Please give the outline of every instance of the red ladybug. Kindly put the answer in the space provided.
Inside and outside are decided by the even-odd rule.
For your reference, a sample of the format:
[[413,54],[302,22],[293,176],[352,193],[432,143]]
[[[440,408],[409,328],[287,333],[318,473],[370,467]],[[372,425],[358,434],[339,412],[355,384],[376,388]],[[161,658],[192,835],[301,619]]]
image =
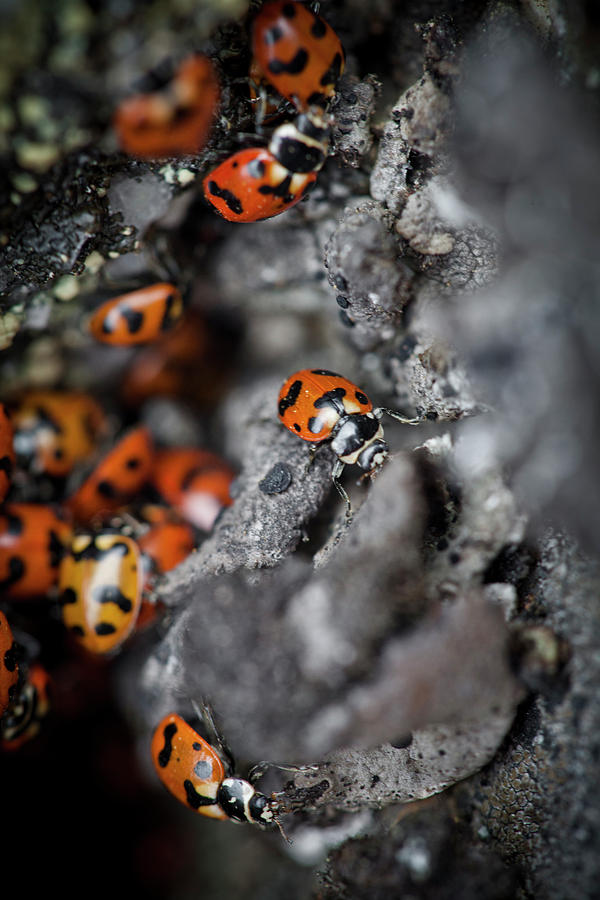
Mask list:
[[85,648],[95,654],[105,654],[117,650],[134,630],[141,605],[143,574],[138,546],[133,539],[113,532],[76,534],[61,563],[58,586],[64,624]]
[[116,297],[102,304],[93,314],[89,323],[89,331],[99,341],[117,346],[127,346],[147,343],[155,340],[164,333],[172,329],[180,320],[185,310],[181,294],[175,286],[169,283],[161,282]]
[[4,613],[0,609],[0,717],[9,706],[14,696],[19,675],[17,658],[18,656],[17,647],[13,637],[12,631]]
[[249,781],[236,777],[232,777],[218,752],[193,728],[177,714],[172,713],[164,717],[154,732],[151,744],[151,755],[158,776],[167,789],[183,804],[202,815],[221,820],[230,819],[237,822],[249,822],[263,827],[277,822],[278,802],[258,792]]
[[89,523],[94,517],[110,515],[128,504],[146,482],[150,474],[153,456],[153,448],[150,433],[146,427],[137,427],[128,432],[102,460],[74,494],[65,502],[65,506],[75,519],[83,523]]
[[120,145],[125,152],[141,158],[153,158],[198,153],[205,144],[218,107],[220,92],[218,79],[212,61],[206,56],[196,54],[183,60],[169,84],[160,91],[134,96],[122,102],[115,115],[114,126]]
[[102,407],[89,395],[81,392],[65,391],[40,391],[27,392],[15,405],[12,416],[15,430],[14,444],[19,461],[34,473],[59,478],[67,476],[76,464],[92,455],[99,437],[106,431],[106,420]]
[[237,222],[254,222],[275,216],[297,204],[316,180],[316,176],[326,159],[329,142],[329,129],[320,114],[302,114],[293,122],[285,123],[274,130],[268,148],[251,148],[239,151],[227,159],[207,175],[203,181],[204,196],[225,219]]
[[203,181],[204,196],[222,217],[230,221],[245,223],[259,221],[270,218],[283,212],[297,204],[316,180],[316,173],[296,175],[286,170],[266,148],[256,147],[238,151],[210,172]]
[[156,452],[152,474],[152,482],[165,501],[182,516],[198,528],[209,531],[222,507],[232,504],[229,489],[235,474],[230,466],[214,453],[198,448],[171,448]]
[[264,5],[253,22],[252,52],[255,65],[282,96],[293,102],[298,109],[304,111],[313,106],[325,106],[334,94],[337,82],[344,68],[345,55],[339,38],[326,21],[304,4],[287,0],[277,0]]
[[0,502],[3,501],[10,487],[13,468],[15,463],[15,454],[13,446],[13,426],[4,405],[0,403]]
[[367,395],[353,383],[341,375],[325,369],[304,369],[290,376],[280,390],[278,401],[278,415],[285,427],[303,440],[310,442],[313,453],[318,445],[326,441],[337,456],[332,475],[336,487],[346,502],[350,513],[349,498],[339,482],[339,478],[346,464],[357,464],[367,473],[372,474],[381,466],[389,452],[380,421],[384,412],[405,424],[419,424],[419,420],[406,418],[391,410],[380,408],[375,409]]
[[57,580],[59,565],[72,533],[71,526],[60,517],[59,513],[47,505],[34,503],[16,503],[5,505],[0,511],[0,586],[10,598],[15,599],[44,596]]

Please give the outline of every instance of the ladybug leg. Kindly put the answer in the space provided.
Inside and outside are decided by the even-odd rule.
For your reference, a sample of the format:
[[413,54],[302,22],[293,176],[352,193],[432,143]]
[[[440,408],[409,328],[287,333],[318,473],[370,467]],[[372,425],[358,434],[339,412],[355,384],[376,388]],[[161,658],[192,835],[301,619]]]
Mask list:
[[338,492],[346,504],[346,517],[349,521],[352,517],[352,506],[348,495],[344,488],[341,484],[339,480],[344,468],[344,463],[337,459],[336,460],[332,472],[332,480]]
[[308,462],[306,466],[305,473],[308,473],[314,461],[316,455],[320,448],[321,448],[322,444],[309,444],[309,458]]
[[381,418],[382,414],[384,413],[406,425],[418,425],[423,423],[423,420],[414,418],[412,419],[407,418],[395,411],[387,408],[379,408],[373,410],[373,411],[377,418]]

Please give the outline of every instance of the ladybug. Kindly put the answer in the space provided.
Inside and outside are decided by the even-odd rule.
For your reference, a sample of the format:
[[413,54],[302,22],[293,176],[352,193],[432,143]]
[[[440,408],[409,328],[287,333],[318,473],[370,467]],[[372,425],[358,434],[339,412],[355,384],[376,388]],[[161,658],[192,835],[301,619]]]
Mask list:
[[96,654],[105,654],[118,649],[133,631],[141,605],[143,574],[138,546],[132,538],[113,532],[76,534],[60,565],[58,589],[64,624],[85,648]]
[[45,595],[57,580],[60,561],[72,535],[72,528],[57,511],[45,504],[31,503],[15,503],[6,505],[0,509],[0,586],[11,599],[19,599]]
[[147,343],[155,340],[178,323],[184,313],[184,305],[180,291],[171,283],[161,282],[115,297],[102,304],[93,314],[89,323],[89,331],[99,341],[117,346],[127,346]]
[[65,506],[75,519],[83,523],[88,523],[93,517],[109,515],[124,507],[137,493],[148,479],[152,465],[153,450],[150,433],[147,428],[141,426],[131,430],[123,436],[117,444],[100,462],[75,493],[65,501]]
[[6,496],[10,487],[13,468],[15,463],[15,453],[13,445],[13,426],[6,409],[4,405],[0,402],[0,502],[2,502]]
[[106,420],[102,408],[92,397],[85,393],[65,391],[32,391],[24,395],[15,406],[12,416],[15,430],[14,445],[19,463],[31,470],[35,474],[43,474],[56,478],[64,478],[70,473],[75,464],[89,457],[93,451],[99,438],[106,430]]
[[316,181],[316,172],[299,175],[291,173],[281,165],[268,149],[255,147],[239,151],[231,156],[209,173],[203,181],[204,196],[220,215],[228,221],[246,223],[260,221],[276,216],[297,204]]
[[389,452],[380,421],[384,412],[405,424],[414,425],[420,422],[416,419],[408,419],[391,410],[380,408],[374,409],[371,401],[361,389],[343,376],[325,369],[303,369],[290,376],[280,390],[278,401],[278,415],[285,427],[303,440],[310,442],[312,453],[316,452],[319,444],[327,442],[337,457],[332,472],[333,482],[346,503],[350,515],[350,500],[339,482],[339,478],[346,464],[358,464],[368,475],[376,472],[383,463]]
[[0,717],[9,706],[14,696],[19,675],[18,662],[18,649],[9,624],[5,615],[0,609]]
[[316,174],[326,160],[329,143],[329,130],[321,114],[307,114],[299,115],[294,122],[284,123],[274,130],[268,148],[255,147],[238,151],[210,172],[203,180],[204,196],[226,220],[238,222],[255,222],[275,216],[297,204],[316,180]]
[[250,781],[231,775],[232,762],[224,746],[221,751],[229,757],[225,763],[221,755],[190,725],[177,714],[171,713],[163,718],[154,732],[151,743],[151,755],[157,774],[162,782],[173,795],[185,805],[202,815],[217,819],[267,826],[277,822],[278,802],[255,790]]
[[304,4],[287,0],[276,0],[264,5],[253,23],[252,45],[253,59],[256,67],[281,95],[291,101],[299,110],[304,111],[313,106],[325,107],[334,94],[337,82],[344,68],[345,54],[338,36],[325,20]]
[[151,477],[153,485],[167,503],[189,522],[205,531],[210,531],[218,514],[223,507],[231,505],[232,501],[229,491],[234,474],[230,466],[218,456],[209,451],[198,448],[168,448],[156,452]]
[[49,688],[50,680],[48,674],[42,665],[35,662],[30,668],[27,679],[20,689],[5,715],[0,721],[0,745],[3,750],[16,750],[33,738],[38,734],[43,720],[47,715],[50,707],[49,700]]
[[153,158],[198,153],[205,143],[219,104],[220,90],[216,71],[210,59],[202,54],[195,54],[182,61],[170,82],[161,90],[151,93],[138,95],[123,101],[117,109],[114,119],[114,127],[121,148],[127,153],[140,158]]

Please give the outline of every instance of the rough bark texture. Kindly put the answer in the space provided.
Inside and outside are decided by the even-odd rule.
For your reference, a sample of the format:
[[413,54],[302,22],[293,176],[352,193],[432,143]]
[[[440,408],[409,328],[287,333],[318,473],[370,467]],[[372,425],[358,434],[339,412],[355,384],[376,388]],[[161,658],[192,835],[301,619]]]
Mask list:
[[[3,795],[16,811],[13,859],[23,859],[31,815],[37,820],[40,783],[55,781],[39,815],[48,867],[68,849],[57,841],[52,825],[60,802],[109,861],[111,803],[127,856],[131,889],[150,897],[335,898],[593,899],[600,879],[600,640],[598,538],[600,532],[598,274],[600,195],[596,17],[588,5],[494,2],[323,3],[321,11],[342,36],[349,62],[333,104],[333,151],[308,201],[272,221],[240,226],[219,221],[199,198],[199,178],[255,125],[242,85],[249,64],[244,3],[155,2],[128,12],[72,0],[50,7],[26,1],[0,10],[19,54],[6,50],[0,104],[2,171],[0,209],[0,374],[4,396],[31,385],[84,387],[104,395],[118,421],[145,420],[164,443],[202,439],[238,467],[233,500],[195,552],[155,586],[165,616],[109,664],[110,696],[136,748],[122,756],[110,725],[79,708],[87,743],[103,747],[102,756],[76,744],[80,722],[57,704],[67,726],[49,733],[43,748],[4,766]],[[81,325],[89,311],[123,284],[168,271],[216,329],[193,400],[126,405],[119,391],[133,353],[96,347]],[[300,772],[269,771],[261,789],[282,791],[289,847],[275,834],[204,820],[160,793],[148,757],[149,736],[164,713],[191,714],[198,699],[207,698],[241,765],[262,760],[308,766]],[[342,372],[368,392],[374,404],[422,419],[414,429],[383,416],[392,457],[368,484],[343,475],[354,508],[351,521],[331,485],[333,454],[323,447],[310,466],[307,445],[281,427],[276,414],[277,389],[292,371],[314,365]],[[224,94],[210,141],[199,156],[153,163],[130,161],[117,151],[110,125],[114,103],[133,89],[140,75],[201,46],[217,59]],[[82,840],[60,883],[70,895],[95,861]],[[98,671],[60,662],[55,671],[94,694]],[[120,875],[108,861],[98,889]],[[22,608],[13,613],[26,631],[32,614]]]

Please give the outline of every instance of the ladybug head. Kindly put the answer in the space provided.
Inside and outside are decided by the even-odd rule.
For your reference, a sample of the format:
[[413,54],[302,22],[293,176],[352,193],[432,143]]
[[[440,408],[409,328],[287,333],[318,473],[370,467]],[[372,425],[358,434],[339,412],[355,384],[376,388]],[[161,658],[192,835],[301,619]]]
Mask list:
[[275,821],[272,802],[264,795],[256,791],[248,781],[240,778],[232,777],[223,780],[220,784],[216,800],[223,810],[232,820],[240,822],[250,822],[262,825],[268,825]]

